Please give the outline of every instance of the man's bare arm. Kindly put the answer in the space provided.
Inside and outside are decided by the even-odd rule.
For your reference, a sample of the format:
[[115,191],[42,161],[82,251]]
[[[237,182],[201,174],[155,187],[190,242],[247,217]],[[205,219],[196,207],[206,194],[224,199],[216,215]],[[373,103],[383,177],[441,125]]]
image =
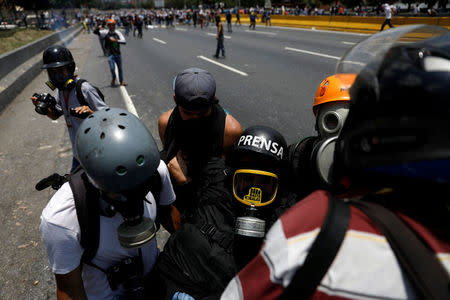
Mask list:
[[81,275],[81,265],[74,270],[69,273],[65,274],[55,274],[56,283],[57,289],[57,300],[88,300],[84,289],[83,282]]

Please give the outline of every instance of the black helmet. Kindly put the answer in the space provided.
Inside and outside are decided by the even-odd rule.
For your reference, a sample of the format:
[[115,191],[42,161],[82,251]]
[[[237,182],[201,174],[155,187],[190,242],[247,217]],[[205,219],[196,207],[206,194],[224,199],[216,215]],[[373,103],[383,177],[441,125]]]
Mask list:
[[448,131],[450,124],[450,33],[436,36],[420,42],[395,46],[388,50],[382,61],[378,65],[370,64],[360,72],[351,89],[350,111],[343,129],[336,143],[334,172],[338,178],[346,175],[355,178],[362,174],[376,176],[379,181],[387,180],[391,177],[424,180],[432,182],[450,183],[450,138]]
[[244,153],[257,154],[257,156],[271,160],[277,163],[281,162],[287,150],[287,145],[285,139],[279,132],[272,128],[265,126],[251,126],[244,131],[234,145],[232,156],[233,160],[238,156]]
[[105,191],[118,193],[130,190],[145,183],[156,171],[160,162],[159,151],[151,134],[141,120],[129,112],[118,108],[108,108],[96,112],[83,121],[77,132],[75,146],[78,160],[96,187]]
[[49,46],[44,52],[43,55],[43,69],[56,68],[64,66],[69,66],[69,69],[72,74],[75,72],[75,63],[72,55],[70,51],[66,47],[59,45]]

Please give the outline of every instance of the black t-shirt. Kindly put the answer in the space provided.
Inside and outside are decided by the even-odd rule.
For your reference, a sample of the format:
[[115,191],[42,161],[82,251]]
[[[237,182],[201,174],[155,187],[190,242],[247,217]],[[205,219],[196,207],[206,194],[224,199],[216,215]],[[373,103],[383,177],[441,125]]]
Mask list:
[[108,57],[110,55],[120,55],[120,46],[118,42],[112,42],[110,39],[110,37],[112,37],[118,40],[120,40],[120,38],[118,34],[114,32],[108,32],[108,33],[105,37],[105,47],[108,53]]

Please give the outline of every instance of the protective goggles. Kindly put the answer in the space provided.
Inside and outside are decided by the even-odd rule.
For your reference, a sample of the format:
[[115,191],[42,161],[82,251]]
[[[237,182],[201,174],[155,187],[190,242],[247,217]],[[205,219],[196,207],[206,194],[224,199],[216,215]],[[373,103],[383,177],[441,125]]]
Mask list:
[[259,170],[249,169],[239,169],[234,173],[233,180],[233,193],[235,198],[242,203],[249,206],[257,206],[255,207],[265,206],[273,202],[276,196],[278,188],[278,176],[273,173]]

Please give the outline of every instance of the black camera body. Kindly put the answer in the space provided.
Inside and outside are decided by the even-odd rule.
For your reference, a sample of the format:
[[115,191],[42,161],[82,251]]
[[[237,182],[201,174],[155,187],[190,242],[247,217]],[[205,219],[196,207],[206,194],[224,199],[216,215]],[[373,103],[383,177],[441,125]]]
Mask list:
[[143,264],[140,256],[136,257],[129,257],[123,260],[117,265],[115,265],[107,269],[106,273],[109,284],[112,290],[116,290],[122,284],[125,290],[128,299],[145,299],[145,293],[143,271]]
[[47,93],[37,93],[33,94],[33,97],[36,97],[38,102],[40,102],[36,105],[35,110],[36,112],[42,115],[47,115],[48,113],[48,108],[49,108],[53,111],[61,115],[62,111],[61,107],[57,104],[56,99],[51,95]]

